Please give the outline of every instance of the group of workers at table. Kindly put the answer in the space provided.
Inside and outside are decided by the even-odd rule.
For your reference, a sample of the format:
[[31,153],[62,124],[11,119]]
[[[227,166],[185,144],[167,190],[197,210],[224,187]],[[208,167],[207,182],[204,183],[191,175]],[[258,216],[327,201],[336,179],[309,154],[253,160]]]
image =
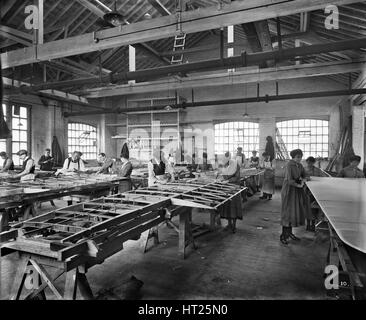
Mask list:
[[[193,177],[206,173],[209,179],[228,182],[240,185],[244,183],[248,188],[247,194],[251,196],[262,189],[262,200],[271,200],[275,190],[275,161],[273,152],[263,152],[261,160],[257,155],[257,151],[252,151],[252,156],[246,161],[242,148],[238,146],[236,155],[232,158],[229,152],[221,156],[215,156],[215,161],[209,163],[207,159],[207,153],[203,152],[202,160],[198,161],[194,154],[188,167]],[[306,220],[306,230],[315,232],[315,223],[319,211],[311,206],[315,200],[306,186],[305,181],[310,180],[310,176],[329,176],[315,165],[315,157],[307,157],[305,168],[301,163],[303,153],[299,148],[290,152],[291,159],[287,163],[285,167],[284,181],[282,185],[281,196],[281,217],[282,233],[279,240],[287,246],[289,238],[296,241],[300,240],[292,232],[292,228],[304,225]],[[175,162],[171,154],[167,159],[162,151],[157,150],[147,164],[148,176],[148,186],[169,183],[177,178],[174,170]],[[133,167],[129,159],[129,152],[127,148],[122,150],[120,158],[116,160],[109,158],[103,153],[98,154],[98,162],[100,166],[96,173],[103,174],[113,173],[123,177],[130,177]],[[82,152],[74,151],[70,157],[66,158],[62,168],[53,173],[57,176],[61,174],[65,175],[87,171],[81,156]],[[23,181],[34,180],[35,176],[35,163],[26,150],[20,150],[17,154],[23,162],[21,171],[12,175],[13,178],[19,178]],[[364,178],[364,172],[358,168],[362,157],[355,155],[350,158],[350,164],[338,172],[338,177],[349,178]],[[46,149],[38,162],[42,171],[53,171],[53,158],[50,153],[50,149]],[[0,169],[0,173],[14,172],[14,164],[12,160],[4,151],[0,155],[3,161],[3,165]],[[226,216],[231,230],[235,232],[236,219],[242,219],[241,208],[231,208],[233,212]],[[258,174],[252,174],[250,180],[242,181],[240,171],[246,168],[258,169]]]
[[[85,172],[89,169],[85,167],[84,160],[81,159],[82,153],[78,151],[74,151],[70,157],[66,158],[63,164],[63,167],[55,171],[54,168],[54,158],[50,155],[51,151],[47,148],[44,154],[40,157],[38,164],[41,171],[47,171],[52,172],[56,175],[81,172]],[[22,162],[22,164],[20,172],[15,173],[15,168],[13,160],[8,156],[6,152],[1,152],[0,156],[3,161],[2,169],[0,167],[0,173],[7,173],[12,174],[11,177],[15,179],[19,177],[21,181],[35,180],[36,161],[30,157],[27,150],[20,150],[17,154]],[[98,154],[98,162],[100,166],[96,173],[101,174],[106,174],[114,172],[121,176],[129,177],[132,171],[132,165],[128,158],[129,158],[128,154],[121,154],[121,158],[115,161],[106,157],[107,156],[103,153]]]

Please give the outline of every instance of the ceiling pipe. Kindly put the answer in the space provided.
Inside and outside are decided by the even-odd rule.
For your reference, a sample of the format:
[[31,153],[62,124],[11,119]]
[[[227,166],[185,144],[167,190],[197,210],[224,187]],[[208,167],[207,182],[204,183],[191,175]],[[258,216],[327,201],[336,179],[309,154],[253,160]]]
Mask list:
[[[230,99],[220,100],[214,100],[194,102],[183,102],[179,104],[174,105],[173,107],[178,109],[180,108],[184,109],[193,107],[212,106],[232,104],[252,103],[276,101],[298,99],[317,98],[337,96],[344,96],[353,95],[366,94],[366,88],[361,89],[353,89],[330,91],[311,92],[303,93],[296,93],[280,95],[268,95],[252,97]],[[100,111],[74,112],[71,113],[65,112],[63,116],[67,117],[89,115],[105,114],[110,113],[123,113],[139,111],[146,111],[163,110],[167,105],[159,105],[161,106],[145,107],[123,108],[117,108],[104,111]]]
[[106,75],[99,78],[94,77],[46,83],[22,88],[22,92],[26,93],[33,90],[34,91],[71,87],[80,85],[104,83],[115,83],[119,81],[125,81],[134,80],[138,81],[176,74],[198,71],[226,69],[256,65],[269,60],[281,61],[291,59],[300,56],[304,56],[339,51],[363,48],[366,48],[366,38],[355,39],[315,45],[299,47],[289,49],[273,51],[253,53],[248,54],[244,52],[239,56],[230,57],[221,59],[215,59],[196,62],[183,64],[165,66],[156,68],[140,70],[129,72],[119,73]]

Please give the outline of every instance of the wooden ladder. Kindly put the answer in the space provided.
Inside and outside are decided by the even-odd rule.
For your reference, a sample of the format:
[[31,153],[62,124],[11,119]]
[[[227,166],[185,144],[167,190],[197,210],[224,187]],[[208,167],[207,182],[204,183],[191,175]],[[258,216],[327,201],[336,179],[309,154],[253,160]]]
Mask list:
[[178,50],[181,52],[177,53],[173,53],[172,57],[171,58],[171,64],[181,64],[183,61],[183,55],[184,57],[183,51],[185,47],[186,41],[186,35],[184,32],[183,34],[177,35],[175,36],[173,50],[174,52]]

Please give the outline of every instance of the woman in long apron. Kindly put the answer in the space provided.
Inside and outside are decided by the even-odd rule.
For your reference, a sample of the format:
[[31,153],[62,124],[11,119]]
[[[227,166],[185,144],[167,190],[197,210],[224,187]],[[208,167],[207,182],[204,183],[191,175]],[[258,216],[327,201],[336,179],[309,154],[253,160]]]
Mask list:
[[[241,195],[238,195],[225,203],[219,210],[220,218],[226,219],[228,220],[228,224],[227,228],[231,230],[234,234],[236,231],[236,223],[237,219],[243,219]],[[220,168],[219,180],[227,181],[227,182],[240,185],[240,168],[236,160],[233,160],[228,157],[228,153],[222,158],[220,159],[221,169]]]
[[259,198],[262,199],[266,199],[271,200],[272,196],[275,192],[275,178],[274,171],[275,173],[274,164],[273,162],[276,160],[271,161],[270,156],[270,154],[266,152],[262,153],[263,159],[260,163],[260,168],[265,170],[264,171],[262,178],[263,180],[262,185],[262,189],[263,195]]
[[292,232],[293,227],[303,226],[305,222],[305,217],[309,215],[310,210],[310,203],[304,187],[305,185],[306,175],[305,170],[301,163],[303,153],[301,149],[296,149],[290,152],[291,159],[287,164],[285,170],[285,175],[281,193],[281,217],[282,233],[279,240],[284,244],[288,244],[288,239],[297,240],[301,240],[295,236]]

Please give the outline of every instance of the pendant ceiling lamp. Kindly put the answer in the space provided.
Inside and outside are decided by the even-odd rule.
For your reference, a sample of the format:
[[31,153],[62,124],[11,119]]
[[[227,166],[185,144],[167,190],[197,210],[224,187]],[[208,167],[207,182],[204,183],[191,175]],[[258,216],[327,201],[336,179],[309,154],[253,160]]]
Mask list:
[[111,24],[117,27],[118,26],[122,25],[124,22],[124,18],[117,10],[117,1],[114,2],[114,7],[113,11],[106,13],[103,17],[103,18],[106,22]]

